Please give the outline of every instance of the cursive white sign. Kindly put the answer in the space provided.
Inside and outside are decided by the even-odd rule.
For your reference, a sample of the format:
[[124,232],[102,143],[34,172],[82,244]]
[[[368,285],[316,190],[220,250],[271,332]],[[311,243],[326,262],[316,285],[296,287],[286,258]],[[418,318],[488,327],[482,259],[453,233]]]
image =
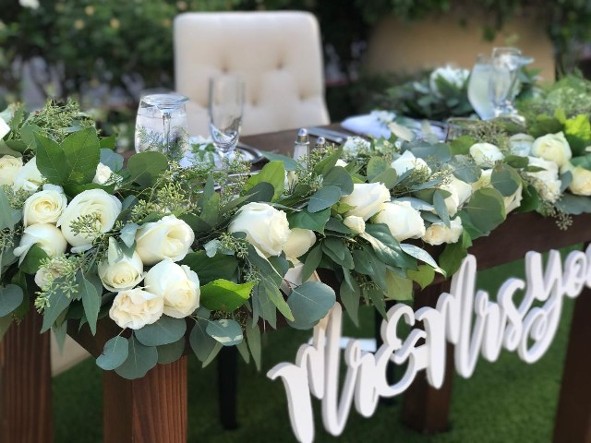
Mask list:
[[[422,307],[415,312],[409,305],[397,304],[390,309],[381,327],[382,346],[374,353],[362,351],[360,341],[351,339],[344,352],[344,360],[347,367],[341,393],[338,392],[341,354],[339,345],[341,337],[342,309],[338,302],[315,328],[311,344],[304,344],[299,349],[294,363],[283,362],[273,367],[266,375],[272,379],[281,378],[286,391],[291,425],[297,439],[302,442],[312,442],[314,438],[312,396],[321,400],[323,425],[328,432],[337,437],[343,432],[352,404],[361,415],[368,417],[374,413],[380,397],[393,397],[405,391],[413,381],[418,371],[425,369],[428,381],[435,388],[441,387],[445,376],[446,340],[455,345],[454,355],[456,371],[464,377],[469,378],[474,371],[479,354],[491,362],[496,361],[502,348],[517,352],[521,359],[528,363],[533,363],[543,356],[554,338],[559,322],[564,296],[575,299],[585,287],[591,287],[591,245],[585,252],[573,251],[567,256],[563,267],[559,251],[550,250],[545,268],[541,254],[529,251],[525,256],[526,279],[510,278],[503,283],[498,292],[496,301],[491,301],[488,292],[476,289],[477,262],[474,256],[468,255],[452,279],[450,292],[441,294],[435,307]],[[406,371],[400,379],[392,384],[387,380],[386,371],[389,361],[399,365],[407,363]],[[417,321],[423,321],[424,329],[413,328],[404,339],[397,335],[398,323],[403,320],[412,327]]]

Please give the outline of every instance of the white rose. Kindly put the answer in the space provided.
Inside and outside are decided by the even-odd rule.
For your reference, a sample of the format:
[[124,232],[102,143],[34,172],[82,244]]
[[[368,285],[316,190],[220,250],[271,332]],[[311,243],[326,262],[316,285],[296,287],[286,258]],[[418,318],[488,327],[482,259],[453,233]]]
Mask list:
[[357,136],[353,136],[347,138],[345,142],[342,146],[344,154],[348,157],[356,157],[360,152],[369,150],[371,146],[370,142],[361,137]]
[[98,232],[103,233],[108,232],[113,226],[117,218],[121,211],[122,205],[120,201],[114,196],[109,194],[101,189],[91,189],[82,192],[72,199],[58,220],[57,226],[61,226],[62,231],[68,243],[74,247],[72,251],[77,252],[87,250],[92,246],[92,241],[98,236],[90,233],[74,233],[70,224],[82,216],[94,215],[98,216],[95,228]]
[[14,157],[9,155],[4,155],[0,160],[0,185],[7,185],[12,186],[14,182],[15,177],[22,167],[22,158],[18,157]]
[[345,167],[349,164],[348,163],[341,159],[338,159],[335,165],[336,166]]
[[509,138],[510,150],[512,154],[520,156],[526,156],[530,155],[532,146],[534,141],[534,137],[528,134],[520,133],[515,134]]
[[[522,194],[523,188],[521,184],[520,184],[517,189],[512,195],[508,196],[503,196],[504,204],[507,215],[513,210],[519,207],[521,203],[522,199]],[[492,168],[487,170],[483,170],[480,177],[478,181],[472,183],[472,188],[474,192],[479,189],[483,188],[492,187],[491,182],[492,172]]]
[[110,236],[108,252],[106,259],[101,260],[98,265],[98,274],[104,287],[108,290],[114,292],[131,289],[140,283],[143,278],[143,264],[137,252],[133,253],[131,258],[122,253],[114,238]]
[[469,76],[469,71],[465,69],[457,68],[448,65],[434,69],[431,73],[429,81],[431,91],[433,91],[436,95],[441,96],[437,83],[437,78],[439,77],[443,79],[451,85],[459,89],[463,87]]
[[30,248],[35,244],[41,248],[50,258],[64,253],[68,244],[61,231],[52,224],[43,223],[31,225],[25,228],[18,247],[14,248],[14,255],[20,257],[19,264],[23,261]]
[[187,255],[195,238],[194,233],[187,223],[177,218],[173,215],[163,217],[159,221],[147,223],[139,228],[136,234],[136,250],[145,265],[151,265],[157,263],[166,258],[170,258],[173,261],[180,261]]
[[52,282],[66,271],[66,266],[63,261],[52,260],[47,263],[39,267],[34,277],[34,280],[37,286],[42,289],[46,289]]
[[569,186],[569,190],[576,195],[591,196],[591,171],[587,169],[577,166],[576,167],[569,162],[561,168],[561,172],[564,173],[568,171],[572,174],[572,180]]
[[452,175],[451,180],[447,183],[440,186],[440,189],[450,192],[452,194],[444,199],[449,215],[451,216],[455,215],[462,206],[472,195],[472,185],[460,180]]
[[558,173],[558,167],[556,163],[552,161],[548,161],[541,158],[529,156],[529,166],[539,167],[544,169],[543,171],[533,172],[525,172],[529,177],[533,178],[533,185],[543,200],[553,203],[560,197],[561,182]]
[[28,197],[24,204],[23,213],[23,220],[24,226],[40,223],[56,223],[63,212],[67,205],[67,199],[61,187],[49,184],[43,185],[43,190],[35,193]]
[[39,1],[37,0],[19,0],[19,2],[21,6],[26,8],[35,9],[39,8]]
[[290,233],[289,224],[285,212],[276,209],[265,203],[251,202],[241,208],[237,213],[228,228],[228,233],[242,232],[246,234],[246,240],[260,251],[266,257],[280,255],[289,237]]
[[9,133],[11,129],[10,127],[5,120],[1,117],[0,118],[0,139],[3,139],[5,135]]
[[571,159],[572,155],[570,146],[563,133],[563,131],[555,134],[548,134],[537,138],[533,143],[531,151],[532,155],[554,162],[560,167],[566,164]]
[[425,242],[431,245],[440,245],[444,243],[456,243],[459,239],[463,231],[463,229],[460,217],[457,217],[450,221],[450,227],[448,227],[442,222],[436,222],[430,225],[426,230],[425,234],[422,238]]
[[410,202],[405,201],[395,201],[385,203],[382,210],[371,219],[375,223],[382,223],[387,225],[394,238],[400,242],[409,238],[421,238],[425,233],[425,225],[419,211],[412,207]]
[[110,179],[113,173],[109,166],[103,164],[99,162],[97,166],[96,172],[92,182],[98,184],[103,185],[107,183]]
[[134,289],[118,292],[113,301],[109,314],[110,318],[121,328],[130,328],[136,330],[141,328],[146,325],[155,323],[163,315],[163,297],[138,288]]
[[184,265],[178,265],[169,259],[165,259],[151,268],[146,275],[144,282],[146,289],[151,292],[163,297],[164,303],[164,314],[176,318],[183,318],[192,314],[199,307],[200,291],[200,282],[197,274],[188,267]]
[[364,183],[360,184],[354,184],[354,189],[351,194],[341,198],[341,201],[353,208],[346,212],[344,216],[350,216],[352,215],[361,217],[365,221],[381,210],[384,203],[390,200],[390,193],[383,183]]
[[26,163],[17,173],[14,178],[14,187],[17,189],[23,189],[29,192],[33,192],[37,190],[44,180],[44,178],[38,169],[36,163],[36,157],[34,157]]
[[405,151],[403,154],[391,163],[391,166],[396,172],[399,177],[406,173],[408,171],[415,169],[421,169],[430,175],[432,171],[424,160],[420,158],[416,158],[411,151]]
[[290,232],[287,242],[285,244],[283,249],[288,260],[294,263],[298,262],[298,258],[306,253],[316,242],[316,236],[313,231],[307,229],[293,228]]
[[470,147],[469,152],[472,157],[478,166],[482,167],[489,168],[493,167],[497,161],[503,160],[504,156],[498,147],[492,144],[488,143],[476,143]]
[[365,222],[362,217],[351,215],[353,216],[348,216],[344,218],[343,223],[352,231],[357,234],[362,234],[366,231],[366,226]]

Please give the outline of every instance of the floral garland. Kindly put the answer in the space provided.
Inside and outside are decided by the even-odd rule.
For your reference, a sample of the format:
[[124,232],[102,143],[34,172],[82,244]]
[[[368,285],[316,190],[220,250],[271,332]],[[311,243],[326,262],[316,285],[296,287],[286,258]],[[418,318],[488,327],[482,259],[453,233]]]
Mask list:
[[[411,299],[413,283],[426,287],[437,273],[452,275],[475,238],[487,235],[513,211],[534,211],[557,216],[562,227],[568,225],[568,214],[591,212],[591,170],[586,147],[591,144],[591,130],[580,116],[552,120],[561,130],[535,137],[527,134],[511,134],[498,123],[477,123],[464,135],[446,144],[431,140],[415,139],[412,133],[392,124],[392,138],[366,141],[353,137],[342,147],[331,146],[316,150],[300,161],[267,152],[268,161],[258,174],[246,174],[249,165],[236,162],[225,172],[215,171],[209,163],[182,167],[156,151],[132,155],[124,166],[123,158],[112,150],[114,140],[101,138],[94,125],[72,101],[64,105],[49,103],[42,110],[28,115],[21,106],[13,105],[0,114],[0,325],[4,330],[11,321],[25,315],[31,302],[43,316],[42,332],[52,329],[62,340],[68,329],[88,328],[93,335],[102,322],[116,324],[121,331],[108,340],[96,364],[127,378],[141,377],[156,364],[174,361],[184,353],[186,341],[204,365],[211,361],[223,346],[237,346],[244,358],[261,366],[260,324],[276,327],[281,317],[291,328],[311,329],[335,303],[335,291],[312,277],[318,269],[332,270],[340,284],[339,298],[355,322],[360,303],[372,304],[385,316],[385,301]],[[437,262],[429,253],[430,245],[444,245]]]

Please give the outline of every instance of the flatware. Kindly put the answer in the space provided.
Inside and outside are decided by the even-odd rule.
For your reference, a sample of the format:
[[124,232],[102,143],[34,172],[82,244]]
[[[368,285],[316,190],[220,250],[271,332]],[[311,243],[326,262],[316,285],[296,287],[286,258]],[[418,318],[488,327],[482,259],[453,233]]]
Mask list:
[[323,137],[327,140],[340,144],[344,143],[349,136],[348,134],[336,131],[329,129],[316,127],[308,128],[308,134],[317,137]]

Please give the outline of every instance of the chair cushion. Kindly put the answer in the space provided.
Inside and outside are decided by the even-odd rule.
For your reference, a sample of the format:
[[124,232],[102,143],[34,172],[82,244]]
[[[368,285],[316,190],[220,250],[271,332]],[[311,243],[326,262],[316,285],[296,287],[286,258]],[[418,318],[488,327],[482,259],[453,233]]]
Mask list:
[[189,131],[192,135],[208,135],[207,123],[208,79],[213,76],[231,73],[239,74],[244,78],[246,85],[242,134],[261,133],[330,123],[324,99],[323,66],[318,23],[312,14],[305,12],[219,12],[185,13],[176,17],[174,25],[175,77],[175,89],[190,98],[187,108]]

